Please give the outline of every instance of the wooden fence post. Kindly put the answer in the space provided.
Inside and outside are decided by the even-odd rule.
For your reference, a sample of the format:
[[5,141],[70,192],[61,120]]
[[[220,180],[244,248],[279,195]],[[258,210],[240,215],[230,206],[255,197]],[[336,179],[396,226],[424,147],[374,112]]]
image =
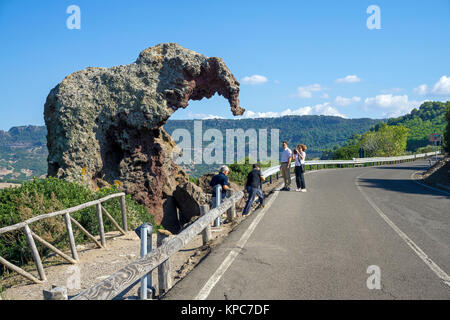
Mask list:
[[52,285],[52,287],[50,291],[43,290],[43,294],[44,300],[68,300],[67,288],[61,287],[59,287]]
[[101,243],[103,247],[106,247],[106,241],[105,237],[103,220],[102,213],[102,208],[101,203],[99,203],[95,206],[97,206],[97,215],[99,226],[99,231]]
[[[170,257],[158,266],[158,282],[159,296],[160,296],[166,293],[171,287],[171,268]],[[158,232],[157,239],[157,246],[159,247],[163,245],[169,241],[169,236],[165,234]]]
[[24,229],[27,242],[32,252],[33,258],[37,267],[40,278],[43,282],[47,280],[42,263],[40,256],[35,243],[30,229],[28,225],[25,225]]
[[43,283],[41,282],[43,281],[39,280],[29,273],[20,268],[6,260],[0,256],[0,263],[4,265],[8,268],[16,272],[35,283],[38,284]]
[[77,261],[67,255],[60,250],[55,247],[31,231],[31,236],[43,245],[57,254],[69,262],[76,265]]
[[[211,224],[208,224],[207,226],[202,232],[203,245],[204,245],[209,241],[210,241],[212,237],[211,232]],[[201,216],[205,215],[209,210],[209,206],[207,205],[201,205],[200,208]]]
[[126,233],[128,230],[127,219],[126,204],[126,200],[125,196],[121,196],[120,199],[121,207],[122,219],[122,223],[123,229]]
[[71,251],[73,259],[74,259],[77,261],[79,260],[76,248],[76,245],[73,233],[73,231],[69,213],[66,213],[65,216],[65,221],[66,227],[68,234],[70,246]]
[[96,244],[99,248],[103,248],[103,246],[99,243],[95,237],[88,232],[79,222],[74,219],[75,218],[70,217],[71,222],[73,222],[82,232]]

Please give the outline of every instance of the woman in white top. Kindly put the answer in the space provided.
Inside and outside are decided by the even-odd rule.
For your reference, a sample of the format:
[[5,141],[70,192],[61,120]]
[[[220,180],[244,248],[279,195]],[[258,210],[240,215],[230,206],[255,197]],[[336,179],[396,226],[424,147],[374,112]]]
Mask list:
[[305,168],[305,161],[306,155],[305,151],[307,147],[303,144],[298,144],[296,148],[293,153],[293,157],[292,160],[295,161],[295,172],[297,188],[296,191],[306,192],[306,188],[304,176]]

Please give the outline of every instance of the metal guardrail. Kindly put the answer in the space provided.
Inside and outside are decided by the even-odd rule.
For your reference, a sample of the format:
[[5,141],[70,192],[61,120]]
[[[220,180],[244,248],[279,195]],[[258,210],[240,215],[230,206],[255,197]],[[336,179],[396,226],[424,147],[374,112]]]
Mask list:
[[194,237],[203,232],[218,217],[227,211],[232,215],[235,214],[235,205],[244,195],[243,190],[235,193],[215,208],[210,210],[204,214],[188,227],[148,254],[126,266],[113,274],[106,279],[100,282],[89,289],[80,293],[73,298],[73,300],[111,300],[133,285],[145,275],[151,272],[169,259],[173,255],[189,243]]
[[[357,166],[363,165],[368,163],[379,164],[388,162],[389,163],[408,161],[427,157],[432,156],[436,154],[435,152],[430,152],[428,153],[416,154],[403,156],[391,157],[383,157],[361,158],[355,158],[351,160],[315,160],[305,161],[305,166],[310,166],[310,168],[314,165],[318,167],[320,165],[327,167],[332,165],[335,166],[350,165]],[[263,171],[262,173],[265,178],[269,177],[280,172],[280,164],[269,168]],[[291,168],[295,166],[294,162],[291,163]]]

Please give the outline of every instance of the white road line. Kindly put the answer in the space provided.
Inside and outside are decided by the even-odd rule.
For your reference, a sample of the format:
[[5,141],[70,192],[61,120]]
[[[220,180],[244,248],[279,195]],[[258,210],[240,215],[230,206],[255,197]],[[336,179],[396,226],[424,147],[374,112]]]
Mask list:
[[[432,259],[428,257],[426,253],[416,244],[402,231],[386,216],[383,212],[366,194],[359,185],[358,185],[355,180],[355,184],[360,192],[372,207],[383,219],[387,223],[406,243],[419,257],[446,285],[450,286],[450,276],[443,271]],[[366,172],[355,178],[358,179],[369,172]]]

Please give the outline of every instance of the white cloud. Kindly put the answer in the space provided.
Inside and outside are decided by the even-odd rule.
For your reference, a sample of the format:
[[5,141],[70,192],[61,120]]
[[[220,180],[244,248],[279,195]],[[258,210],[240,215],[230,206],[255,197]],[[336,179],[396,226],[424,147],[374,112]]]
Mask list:
[[335,99],[335,104],[339,106],[347,106],[354,103],[362,101],[361,100],[361,98],[357,96],[355,96],[351,98],[347,98],[339,96],[338,95]]
[[320,84],[314,84],[306,86],[301,86],[297,88],[297,91],[298,97],[303,98],[311,98],[312,96],[312,92],[319,92],[323,90],[323,89]]
[[333,107],[327,102],[322,104],[318,104],[312,107],[311,106],[307,106],[292,110],[289,108],[283,111],[279,112],[255,112],[248,110],[243,114],[242,118],[260,118],[275,117],[279,117],[291,115],[296,115],[300,116],[305,115],[324,115],[337,116],[347,118],[346,116],[340,113],[337,109]]
[[432,93],[440,95],[450,95],[450,77],[443,75],[439,80],[433,87],[431,91]]
[[383,95],[378,95],[374,97],[366,98],[364,101],[363,108],[366,110],[372,109],[379,110],[383,110],[381,116],[389,116],[393,117],[398,116],[405,114],[409,112],[414,108],[419,106],[424,101],[409,100],[407,95],[399,95],[395,96],[391,94],[387,94]]
[[241,79],[241,81],[243,84],[247,84],[254,85],[261,84],[267,82],[268,80],[265,76],[259,75],[254,75],[250,76],[247,76]]
[[220,116],[208,114],[198,113],[194,113],[188,112],[187,118],[190,119],[199,119],[203,120],[212,119],[225,119],[225,118]]
[[321,97],[321,98],[328,99],[329,97],[330,96],[326,93],[323,93]]
[[387,89],[381,90],[381,93],[385,94],[394,93],[399,93],[405,90],[402,88],[390,88],[392,89]]
[[361,82],[361,79],[356,75],[347,75],[346,77],[337,79],[336,82],[339,83],[352,83]]
[[425,95],[428,91],[428,86],[425,84],[423,84],[421,85],[416,88],[414,88],[414,92],[421,95]]

